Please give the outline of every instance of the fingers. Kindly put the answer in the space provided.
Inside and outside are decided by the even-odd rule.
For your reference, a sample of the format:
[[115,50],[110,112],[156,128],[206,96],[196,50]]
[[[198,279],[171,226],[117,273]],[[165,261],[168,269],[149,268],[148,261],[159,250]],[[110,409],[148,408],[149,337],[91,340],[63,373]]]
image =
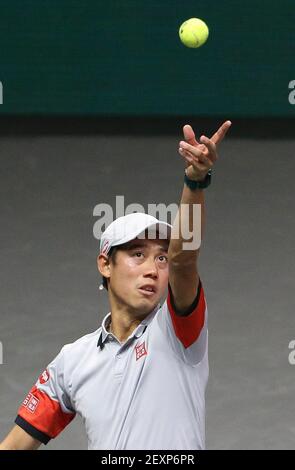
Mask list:
[[231,121],[225,121],[217,131],[211,138],[212,141],[216,144],[220,143],[222,141],[231,125],[232,124]]
[[[211,160],[211,154],[210,156],[208,151],[208,155],[205,155],[204,150],[207,146],[205,142],[203,143],[206,145],[200,145],[197,147],[191,145],[183,141],[181,141],[179,145],[180,145],[180,152],[181,154],[181,149],[184,151],[188,152],[194,157],[196,161],[208,166],[210,169],[213,165],[213,160]],[[214,156],[213,154],[213,158],[214,160]]]
[[181,142],[180,145],[179,151],[180,155],[184,157],[186,161],[195,166],[196,165],[201,164],[203,170],[204,166],[208,168],[212,168],[213,164],[213,162],[200,150],[184,142]]
[[179,151],[180,156],[182,157],[185,164],[186,168],[191,165],[191,158],[188,154],[187,156],[184,152]]
[[187,153],[183,152],[180,148],[179,152],[181,156],[182,156],[186,166],[187,167],[191,165],[192,165],[193,159],[193,157]]
[[217,159],[217,151],[216,144],[210,139],[205,136],[201,136],[200,140],[206,147],[208,151],[208,156],[212,162],[215,162]]
[[187,169],[189,166],[193,166],[198,172],[202,172],[209,169],[208,168],[207,165],[205,165],[197,160],[198,159],[188,152],[181,149],[179,149],[179,153],[183,158]]
[[199,171],[204,171],[204,169],[211,169],[218,158],[217,151],[217,145],[222,141],[231,125],[231,121],[225,121],[211,138],[211,139],[203,135],[200,139],[200,143],[196,140],[194,131],[190,125],[184,125],[183,130],[185,141],[180,141],[179,146],[179,153],[184,158],[186,165],[193,165],[193,167]]

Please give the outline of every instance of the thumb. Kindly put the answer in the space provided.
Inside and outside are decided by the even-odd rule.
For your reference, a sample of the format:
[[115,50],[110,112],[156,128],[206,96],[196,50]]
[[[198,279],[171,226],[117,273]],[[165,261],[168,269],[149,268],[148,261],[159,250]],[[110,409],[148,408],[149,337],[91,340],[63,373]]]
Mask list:
[[191,126],[189,125],[184,125],[183,127],[183,131],[184,137],[187,142],[192,145],[198,145],[198,142],[195,137],[195,134]]

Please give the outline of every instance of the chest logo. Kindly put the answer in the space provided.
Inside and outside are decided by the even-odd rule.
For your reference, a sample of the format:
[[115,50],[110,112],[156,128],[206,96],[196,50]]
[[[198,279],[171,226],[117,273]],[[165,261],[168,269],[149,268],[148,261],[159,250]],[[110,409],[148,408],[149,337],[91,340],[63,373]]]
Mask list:
[[145,342],[144,342],[140,344],[135,346],[136,360],[136,361],[140,359],[143,356],[147,355],[147,351],[145,346]]

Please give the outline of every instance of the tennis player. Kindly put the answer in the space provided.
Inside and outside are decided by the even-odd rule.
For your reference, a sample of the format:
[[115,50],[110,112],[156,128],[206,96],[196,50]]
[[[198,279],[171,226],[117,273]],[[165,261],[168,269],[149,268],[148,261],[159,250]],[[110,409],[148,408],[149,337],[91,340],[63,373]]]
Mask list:
[[[179,152],[185,163],[184,185],[177,216],[172,226],[148,214],[134,213],[118,218],[110,224],[102,235],[97,263],[109,298],[110,310],[97,330],[65,346],[39,377],[19,408],[14,427],[0,445],[0,449],[34,449],[54,438],[79,414],[85,425],[89,449],[129,450],[134,449],[173,449],[188,450],[205,448],[205,392],[208,376],[207,303],[198,270],[199,246],[194,247],[190,244],[196,232],[204,230],[204,191],[210,183],[212,169],[217,159],[217,147],[232,124],[227,120],[210,139],[203,135],[198,142],[190,125],[183,126],[184,140],[179,143]],[[195,205],[201,205],[201,225],[196,226],[193,214]],[[191,240],[182,235],[191,232]]]

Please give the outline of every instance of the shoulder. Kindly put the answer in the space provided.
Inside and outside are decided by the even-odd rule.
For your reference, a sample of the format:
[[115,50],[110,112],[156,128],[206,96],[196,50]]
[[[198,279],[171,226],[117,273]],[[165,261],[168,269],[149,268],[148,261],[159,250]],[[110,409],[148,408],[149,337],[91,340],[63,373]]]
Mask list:
[[98,340],[102,329],[101,327],[96,330],[77,339],[71,343],[65,344],[62,348],[58,356],[56,357],[60,357],[60,359],[65,361],[69,363],[75,362],[91,352],[96,350]]

